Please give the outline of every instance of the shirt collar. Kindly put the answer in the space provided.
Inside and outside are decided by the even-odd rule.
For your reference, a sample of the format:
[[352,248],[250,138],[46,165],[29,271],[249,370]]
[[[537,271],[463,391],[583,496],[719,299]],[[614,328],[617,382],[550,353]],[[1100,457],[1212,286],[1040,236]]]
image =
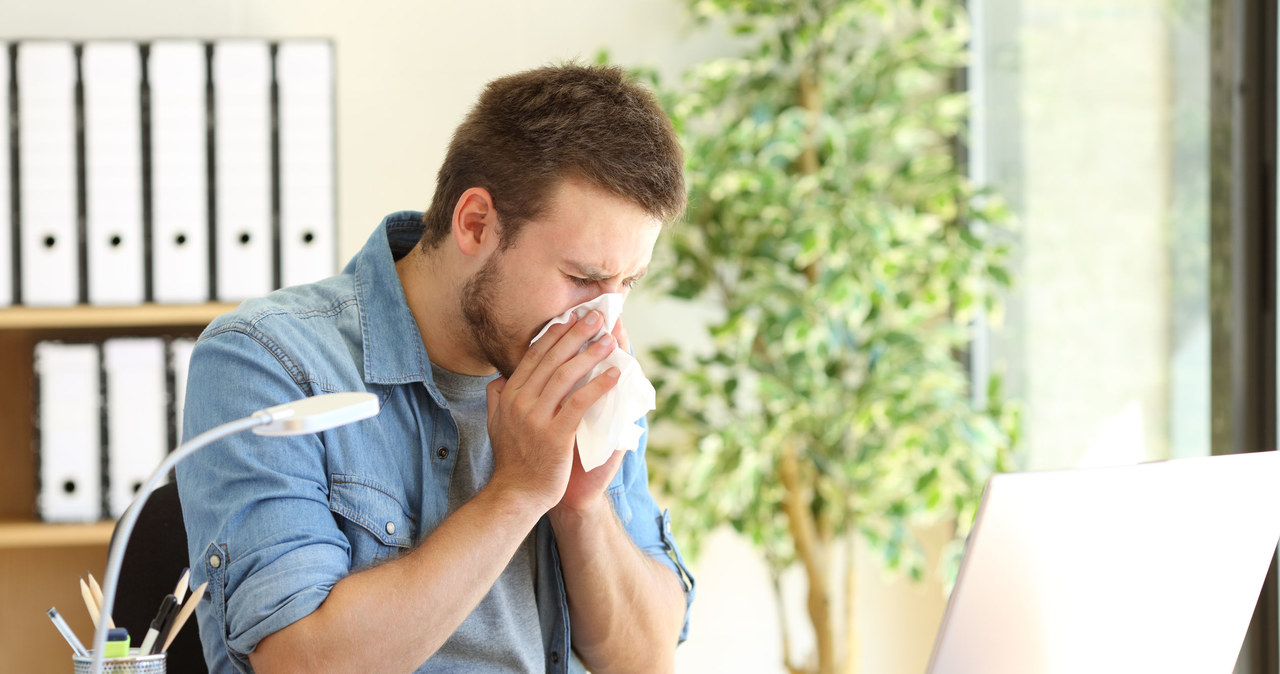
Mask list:
[[438,405],[447,408],[447,403],[434,384],[429,360],[418,326],[410,309],[395,266],[395,261],[410,251],[420,238],[424,228],[421,212],[401,211],[385,217],[347,268],[354,274],[364,348],[364,379],[367,383],[388,384],[401,384],[422,381]]

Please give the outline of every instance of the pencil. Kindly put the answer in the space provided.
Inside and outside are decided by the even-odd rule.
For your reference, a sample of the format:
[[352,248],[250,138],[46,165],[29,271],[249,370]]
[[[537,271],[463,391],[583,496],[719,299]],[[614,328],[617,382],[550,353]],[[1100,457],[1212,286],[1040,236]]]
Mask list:
[[[103,608],[103,594],[100,586],[92,574],[88,573],[89,586],[96,603],[100,616],[104,613]],[[113,629],[116,627],[110,615],[108,613],[105,617],[108,623],[108,627]]]
[[177,584],[173,593],[176,600],[177,604],[181,605],[188,588],[190,573],[190,568],[184,568],[183,572]]
[[79,579],[82,597],[96,630],[100,619],[98,608],[90,589],[84,579]]
[[160,652],[166,652],[172,642],[200,601],[206,589],[208,582],[207,581],[196,588],[188,599],[183,605],[181,610],[164,639]]

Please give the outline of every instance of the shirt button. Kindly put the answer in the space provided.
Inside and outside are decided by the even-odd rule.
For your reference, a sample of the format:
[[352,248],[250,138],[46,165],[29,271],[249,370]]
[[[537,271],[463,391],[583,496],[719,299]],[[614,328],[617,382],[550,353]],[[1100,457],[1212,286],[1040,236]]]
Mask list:
[[385,526],[386,532],[390,535],[394,535],[396,530],[396,525],[392,522],[388,521]]
[[211,567],[215,568],[219,568],[221,563],[220,557],[216,555],[211,555],[209,559],[209,563]]
[[560,660],[560,656],[557,650],[550,653],[550,659],[552,664],[558,664]]
[[449,451],[448,447],[444,446],[440,446],[437,450],[436,454],[438,458],[442,460],[447,458]]

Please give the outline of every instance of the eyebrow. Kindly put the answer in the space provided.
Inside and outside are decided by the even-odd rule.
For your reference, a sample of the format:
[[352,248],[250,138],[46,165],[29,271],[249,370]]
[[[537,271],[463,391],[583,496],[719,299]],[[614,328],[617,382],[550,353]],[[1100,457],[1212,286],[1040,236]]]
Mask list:
[[[591,264],[573,261],[567,261],[568,266],[572,267],[574,272],[586,279],[592,281],[604,281],[612,278],[616,275],[607,272],[601,268]],[[645,276],[647,272],[647,268],[641,270],[636,274],[623,280],[623,283],[635,283]]]

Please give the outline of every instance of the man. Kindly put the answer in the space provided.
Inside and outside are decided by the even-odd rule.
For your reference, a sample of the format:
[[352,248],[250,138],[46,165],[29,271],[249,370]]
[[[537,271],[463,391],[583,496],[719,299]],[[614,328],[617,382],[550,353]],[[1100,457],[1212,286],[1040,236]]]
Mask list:
[[306,437],[261,439],[247,433],[196,454],[176,471],[190,543],[193,583],[210,582],[198,617],[206,658],[214,671],[548,671],[671,671],[676,644],[685,637],[693,587],[670,535],[668,519],[649,494],[643,450],[614,453],[607,463],[587,473],[576,459],[574,432],[584,412],[618,381],[614,369],[573,392],[573,385],[627,339],[623,328],[586,347],[602,322],[598,311],[552,328],[531,347],[529,342],[549,319],[605,293],[625,293],[644,274],[660,229],[684,208],[682,156],[669,121],[651,96],[614,68],[567,66],[540,69],[492,81],[452,139],[429,212],[390,214],[340,276],[247,302],[207,327],[192,357],[183,432],[186,437],[268,406],[326,392],[364,390],[377,394],[382,412],[371,419]]

